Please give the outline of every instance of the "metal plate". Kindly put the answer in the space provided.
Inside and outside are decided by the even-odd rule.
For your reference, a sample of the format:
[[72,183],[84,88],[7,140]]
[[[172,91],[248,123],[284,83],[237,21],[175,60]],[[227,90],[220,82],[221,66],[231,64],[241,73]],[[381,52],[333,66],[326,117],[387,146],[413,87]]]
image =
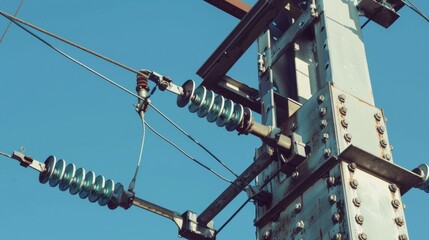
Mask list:
[[94,202],[98,201],[101,196],[103,193],[105,185],[105,180],[104,176],[99,175],[95,180],[95,184],[93,190],[90,194],[89,196],[89,200],[90,202]]
[[41,172],[39,176],[39,182],[43,184],[47,183],[51,177],[54,170],[55,164],[56,164],[56,160],[55,156],[50,156],[45,160],[44,164],[45,163],[46,170],[45,172]]
[[101,206],[105,206],[108,202],[113,193],[115,188],[115,184],[113,180],[109,179],[105,182],[104,190],[103,188],[103,193],[98,201],[99,205]]
[[84,199],[89,196],[89,194],[93,191],[95,182],[95,174],[93,171],[89,171],[85,176],[85,177],[82,188],[79,194],[79,197],[83,199]]
[[49,180],[49,185],[52,187],[56,187],[62,179],[65,171],[65,167],[66,165],[65,161],[61,159],[55,165],[52,175]]
[[218,119],[221,114],[225,104],[225,99],[223,96],[219,95],[215,96],[214,105],[211,110],[208,114],[207,116],[207,120],[210,122],[214,122]]
[[70,163],[70,165],[69,163],[65,169],[65,172],[62,180],[59,184],[59,188],[61,191],[65,191],[69,188],[70,184],[72,181],[74,177],[76,170],[76,168],[74,164]]
[[80,192],[81,188],[82,188],[86,172],[84,168],[81,168],[77,169],[71,183],[70,184],[69,190],[70,194],[74,195]]

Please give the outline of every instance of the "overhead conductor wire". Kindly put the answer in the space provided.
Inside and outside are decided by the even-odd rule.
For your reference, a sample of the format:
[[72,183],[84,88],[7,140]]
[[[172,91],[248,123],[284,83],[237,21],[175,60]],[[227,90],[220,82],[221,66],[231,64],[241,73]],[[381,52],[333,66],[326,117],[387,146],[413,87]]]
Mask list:
[[403,1],[405,5],[415,12],[416,13],[418,14],[428,22],[429,22],[429,18],[414,4],[411,0],[406,0],[404,1]]
[[133,177],[129,185],[128,189],[129,191],[133,191],[134,190],[137,177],[138,173],[141,163],[142,156],[145,140],[146,129],[145,126],[144,113],[143,111],[139,111],[139,115],[141,119],[142,123],[142,138],[139,155],[137,164],[135,172]]
[[[140,75],[146,76],[142,72],[134,69],[116,61],[106,57],[96,52],[77,44],[66,39],[34,25],[13,16],[2,11],[0,11],[0,14],[7,18],[18,26],[61,54],[62,55],[71,60],[112,84],[128,93],[137,98],[142,99],[141,97],[109,79],[104,77],[100,74],[76,60],[66,54],[45,41],[21,25],[22,24],[34,29],[47,35],[57,39],[70,45],[102,59],[107,61],[124,69]],[[175,123],[152,104],[150,102],[149,105],[159,114],[169,122],[192,141],[199,146],[211,156],[226,169],[237,178],[246,185],[248,186],[250,185],[241,178],[231,169],[210,151],[189,134],[186,132]]]
[[[5,30],[0,39],[0,44],[1,44],[8,31],[9,30],[12,23],[12,21],[9,21],[9,22]],[[14,15],[15,18],[18,14],[24,2],[24,0],[22,0],[19,5]]]

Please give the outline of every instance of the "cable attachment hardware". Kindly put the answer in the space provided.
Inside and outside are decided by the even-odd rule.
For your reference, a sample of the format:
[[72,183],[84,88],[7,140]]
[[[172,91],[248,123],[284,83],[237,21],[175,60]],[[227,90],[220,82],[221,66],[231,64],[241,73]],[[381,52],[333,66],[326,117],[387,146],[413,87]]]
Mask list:
[[420,189],[426,192],[427,193],[429,193],[429,166],[426,164],[422,164],[418,167],[411,171],[421,176],[422,178],[422,182],[416,186],[415,187]]

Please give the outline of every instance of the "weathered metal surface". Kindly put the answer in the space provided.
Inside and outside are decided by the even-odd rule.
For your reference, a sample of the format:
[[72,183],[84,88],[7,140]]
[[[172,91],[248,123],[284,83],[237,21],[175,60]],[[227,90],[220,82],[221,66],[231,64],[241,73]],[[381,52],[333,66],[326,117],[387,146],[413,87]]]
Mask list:
[[233,16],[239,19],[242,19],[249,11],[251,7],[250,5],[240,0],[204,0],[207,2]]

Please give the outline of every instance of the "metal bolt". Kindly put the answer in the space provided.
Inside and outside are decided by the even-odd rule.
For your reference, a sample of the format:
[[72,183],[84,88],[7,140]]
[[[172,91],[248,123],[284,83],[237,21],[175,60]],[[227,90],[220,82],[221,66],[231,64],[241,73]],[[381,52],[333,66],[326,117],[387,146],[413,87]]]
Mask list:
[[340,101],[340,102],[344,103],[346,99],[346,95],[342,94],[341,93],[338,97],[338,98]]
[[383,156],[386,160],[390,161],[391,159],[391,155],[388,153],[387,153]]
[[350,133],[346,133],[344,136],[345,140],[348,142],[350,142],[352,139],[352,134]]
[[340,233],[336,233],[332,238],[332,240],[341,240],[342,238],[342,234]]
[[404,225],[404,218],[402,217],[397,217],[395,218],[395,222],[399,227],[400,225],[400,227]]
[[337,202],[337,196],[335,195],[330,195],[329,197],[329,201],[332,205],[333,204]]
[[326,143],[329,138],[329,134],[327,133],[323,133],[322,136],[322,142]]
[[399,240],[408,240],[408,239],[407,235],[403,234],[402,234],[400,235],[399,236]]
[[319,116],[322,117],[325,115],[326,115],[327,109],[323,107],[321,108],[320,108],[319,112]]
[[341,216],[339,213],[335,213],[332,217],[332,219],[333,223],[337,223],[340,222]]
[[299,176],[299,172],[295,171],[291,174],[291,176],[293,179],[297,179]]
[[347,108],[343,106],[343,108],[342,106],[339,110],[341,114],[345,116],[347,113],[348,109]]
[[381,125],[377,127],[377,129],[380,134],[384,134],[385,130],[385,127]]
[[356,162],[355,164],[354,162],[349,164],[348,163],[348,168],[350,172],[355,172],[355,171],[357,168]]
[[352,199],[353,204],[357,207],[360,207],[361,205],[361,199],[357,197]]
[[297,124],[296,123],[292,123],[291,126],[291,131],[294,131],[292,132],[296,131],[297,127]]
[[323,129],[328,125],[328,124],[327,120],[323,119],[320,124],[320,128]]
[[319,95],[317,99],[318,103],[320,104],[325,100],[325,96],[323,95]]
[[349,124],[348,120],[347,119],[343,119],[341,122],[341,125],[345,128],[347,128]]
[[386,140],[384,139],[383,138],[380,142],[381,147],[386,148],[388,144]]
[[398,188],[396,184],[390,184],[389,186],[389,190],[394,193],[396,192]]
[[333,186],[335,183],[335,177],[328,177],[327,179],[327,183],[329,187]]
[[267,240],[271,239],[271,232],[272,231],[268,230],[264,232],[263,240]]
[[364,221],[364,217],[361,215],[356,215],[355,218],[356,222],[361,225],[362,225]]
[[300,221],[296,223],[295,227],[295,231],[296,233],[301,231],[303,230],[305,225],[303,221]]
[[382,117],[380,113],[379,114],[378,112],[374,114],[374,118],[378,121],[380,121]]
[[331,155],[331,151],[328,147],[327,149],[324,149],[323,152],[324,157],[327,158]]
[[295,212],[297,213],[301,212],[302,208],[302,204],[300,203],[296,203],[295,206]]
[[400,201],[397,199],[395,199],[391,201],[392,206],[396,209],[398,209],[400,205]]
[[350,185],[353,189],[357,189],[357,188],[359,184],[358,180],[354,179],[351,179],[350,181]]
[[366,234],[365,233],[361,233],[358,235],[358,239],[361,240],[367,240],[368,238]]

